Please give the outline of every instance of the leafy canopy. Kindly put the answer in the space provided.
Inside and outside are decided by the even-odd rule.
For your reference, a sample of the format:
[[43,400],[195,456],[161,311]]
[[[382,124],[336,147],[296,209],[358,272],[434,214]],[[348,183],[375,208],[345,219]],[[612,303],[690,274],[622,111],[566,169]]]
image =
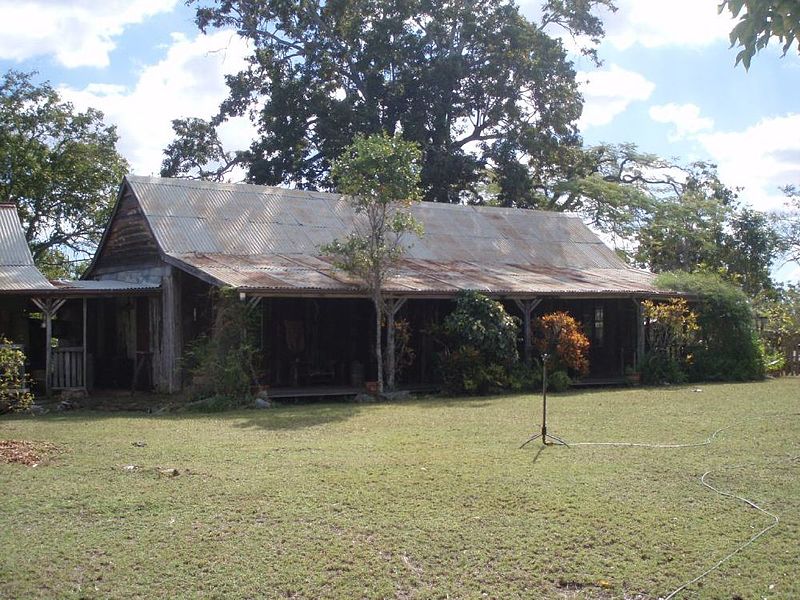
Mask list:
[[91,254],[107,220],[119,182],[127,170],[127,163],[116,151],[117,134],[115,128],[104,124],[102,112],[92,109],[82,112],[76,111],[71,103],[63,101],[49,83],[35,84],[35,74],[9,70],[0,80],[0,202],[15,203],[35,260],[49,275],[65,275],[72,258],[86,258]]
[[[259,136],[239,157],[250,182],[274,185],[284,183],[312,189],[332,189],[331,163],[358,134],[401,131],[405,139],[417,143],[422,151],[421,181],[424,199],[442,202],[481,201],[482,180],[499,144],[510,144],[526,170],[565,159],[560,149],[580,146],[576,123],[583,107],[573,68],[559,39],[549,34],[553,29],[597,41],[603,34],[602,22],[595,13],[598,8],[615,10],[611,0],[547,0],[541,3],[541,18],[536,24],[526,20],[512,0],[215,0],[188,0],[197,7],[197,24],[203,31],[230,26],[253,44],[248,69],[228,78],[230,94],[210,123],[215,126],[231,116],[248,115],[258,128]],[[178,140],[171,145],[168,158],[174,175],[197,174],[205,158],[222,167],[229,162],[211,152],[179,140],[199,133],[187,121],[177,128]]]
[[347,196],[357,215],[353,232],[344,240],[336,240],[322,248],[324,253],[334,256],[339,267],[362,279],[372,294],[379,294],[395,263],[405,251],[404,238],[407,233],[421,234],[421,228],[408,211],[411,205],[419,200],[419,166],[420,152],[416,145],[396,136],[377,134],[369,137],[357,136],[354,141],[334,163],[333,176],[340,192]]

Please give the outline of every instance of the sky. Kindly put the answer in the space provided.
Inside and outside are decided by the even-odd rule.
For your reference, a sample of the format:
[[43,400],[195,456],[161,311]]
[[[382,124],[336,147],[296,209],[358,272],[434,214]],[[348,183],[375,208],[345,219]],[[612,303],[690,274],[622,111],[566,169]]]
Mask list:
[[[580,128],[586,144],[634,142],[640,149],[685,163],[701,159],[717,164],[722,182],[741,189],[740,200],[760,210],[776,210],[784,204],[780,186],[800,183],[800,56],[793,50],[784,58],[774,43],[754,58],[750,70],[734,66],[736,51],[729,47],[728,35],[733,23],[727,14],[717,14],[718,0],[617,0],[618,12],[602,14],[607,34],[599,48],[600,68],[576,53],[574,60],[585,102]],[[193,11],[180,0],[0,0],[0,69],[38,70],[40,81],[48,80],[80,110],[90,106],[100,109],[119,130],[119,150],[136,174],[146,175],[159,173],[163,148],[172,140],[171,120],[184,117],[211,117],[227,94],[223,75],[240,71],[249,47],[231,31],[217,31],[203,36],[195,26]],[[220,135],[227,149],[246,148],[254,135],[250,124],[243,119],[225,124]],[[778,272],[782,280],[800,281],[800,266],[790,263]],[[518,0],[522,13],[534,18],[539,3],[535,0]]]

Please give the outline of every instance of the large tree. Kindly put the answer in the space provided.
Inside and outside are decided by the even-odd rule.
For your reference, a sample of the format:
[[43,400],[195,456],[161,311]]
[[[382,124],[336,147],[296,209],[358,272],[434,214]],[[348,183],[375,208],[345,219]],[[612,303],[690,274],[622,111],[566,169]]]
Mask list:
[[741,48],[736,57],[736,64],[742,63],[748,69],[755,54],[767,46],[771,39],[776,39],[781,44],[784,57],[794,44],[800,53],[800,6],[796,0],[722,0],[718,11],[723,12],[726,8],[738,21],[730,33],[731,46],[737,46]]
[[[564,160],[565,148],[580,147],[576,123],[582,108],[573,68],[560,41],[549,33],[555,28],[598,40],[603,34],[602,23],[593,12],[598,6],[613,9],[612,0],[545,0],[537,24],[523,17],[512,0],[215,0],[188,0],[197,6],[197,23],[202,30],[230,26],[253,44],[248,69],[227,79],[231,94],[208,125],[215,126],[232,116],[249,114],[260,134],[238,161],[246,168],[249,182],[268,184],[291,184],[308,188],[331,189],[330,164],[358,133],[397,132],[422,147],[422,186],[425,200],[452,202],[478,199],[486,168],[498,154],[500,142],[511,147],[525,169]],[[198,172],[197,162],[184,155],[197,149],[179,139],[195,133],[186,121],[175,124],[179,140],[170,147],[164,174],[179,176]],[[218,155],[209,162],[224,166]]]
[[750,295],[773,288],[770,269],[781,250],[780,238],[767,215],[741,205],[738,200],[738,190],[730,189],[720,181],[714,165],[698,161],[685,167],[673,164],[670,187],[674,192],[663,194],[652,203],[652,212],[645,217],[635,236],[637,246],[635,256],[637,262],[655,272],[674,271],[712,271],[739,285]]
[[29,245],[36,262],[49,275],[68,275],[72,261],[87,258],[93,250],[106,222],[115,193],[127,168],[126,162],[116,151],[117,134],[114,127],[104,125],[102,112],[92,109],[82,112],[76,111],[71,103],[63,101],[49,83],[35,84],[35,74],[9,70],[0,81],[0,202],[16,204]]

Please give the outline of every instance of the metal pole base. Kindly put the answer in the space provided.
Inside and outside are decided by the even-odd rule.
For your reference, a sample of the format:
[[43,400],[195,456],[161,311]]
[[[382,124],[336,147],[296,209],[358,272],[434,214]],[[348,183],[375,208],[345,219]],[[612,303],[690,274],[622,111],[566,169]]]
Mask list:
[[[552,445],[563,445],[569,448],[569,446],[565,441],[558,437],[547,433],[543,431],[544,432],[538,433],[533,435],[518,448],[521,449],[534,440],[541,439],[545,446]],[[548,442],[548,439],[553,441]]]

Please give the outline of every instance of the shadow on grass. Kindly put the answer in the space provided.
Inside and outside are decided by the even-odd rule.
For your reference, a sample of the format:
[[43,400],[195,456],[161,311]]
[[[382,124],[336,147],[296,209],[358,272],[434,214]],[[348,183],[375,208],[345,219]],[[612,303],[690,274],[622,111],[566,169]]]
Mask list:
[[234,427],[243,429],[258,428],[270,431],[297,430],[346,421],[358,415],[363,408],[358,405],[341,403],[320,405],[286,406],[273,409],[242,412],[235,413],[237,417],[247,416],[245,420],[233,424]]
[[296,430],[345,421],[355,417],[362,409],[362,405],[326,403],[328,404],[281,406],[275,408],[262,410],[249,408],[215,412],[203,412],[184,410],[161,413],[150,413],[140,410],[79,410],[59,412],[52,411],[42,415],[4,415],[1,421],[10,422],[17,420],[34,420],[53,423],[67,423],[95,422],[122,419],[149,420],[162,422],[216,421],[240,429],[257,428],[269,431]]

